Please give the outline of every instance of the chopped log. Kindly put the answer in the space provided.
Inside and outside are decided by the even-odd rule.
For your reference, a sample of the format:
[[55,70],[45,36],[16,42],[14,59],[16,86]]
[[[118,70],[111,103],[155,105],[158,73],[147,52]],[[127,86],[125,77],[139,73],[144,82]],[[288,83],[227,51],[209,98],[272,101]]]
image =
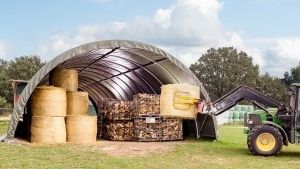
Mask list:
[[99,104],[100,110],[99,112],[101,113],[104,118],[104,119],[115,120],[124,120],[129,119],[132,117],[133,107],[133,102],[131,101],[110,100],[109,100],[102,100]]
[[98,116],[97,119],[97,138],[101,138],[103,134],[103,121],[105,116],[106,116],[108,108],[107,107],[108,102],[114,101],[118,101],[116,99],[104,98],[98,100],[98,104],[97,109],[98,107],[97,116]]
[[138,141],[146,142],[153,141],[161,141],[161,118],[159,117],[136,117],[134,120],[134,127],[135,133],[134,131],[135,136],[135,140]]
[[103,130],[103,138],[114,141],[129,141],[133,140],[133,126],[134,128],[133,121],[131,120],[120,120],[116,121],[108,121],[104,123]]
[[103,120],[102,116],[99,116],[98,114],[97,119],[97,138],[101,138],[103,133]]
[[182,119],[168,118],[162,118],[162,140],[164,141],[181,140],[183,139],[183,132],[182,123]]
[[133,99],[135,112],[134,110],[134,112],[136,116],[147,115],[159,115],[160,111],[160,95],[152,94],[138,93],[140,94],[134,95]]

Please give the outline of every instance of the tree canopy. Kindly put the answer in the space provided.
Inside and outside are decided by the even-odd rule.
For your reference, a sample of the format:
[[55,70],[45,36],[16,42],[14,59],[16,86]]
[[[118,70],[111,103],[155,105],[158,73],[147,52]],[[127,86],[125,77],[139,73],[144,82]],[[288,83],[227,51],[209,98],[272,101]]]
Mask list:
[[300,83],[300,61],[299,63],[296,67],[292,68],[291,68],[290,72],[285,72],[284,77],[283,79],[282,79],[284,83],[288,86],[292,84],[293,83]]
[[213,48],[209,49],[206,54],[204,54],[199,58],[197,62],[191,65],[190,68],[195,74],[203,84],[208,91],[212,100],[214,100],[222,96],[237,87],[241,85],[255,86],[259,75],[259,69],[258,65],[254,65],[251,58],[243,51],[239,52],[232,47],[224,47],[216,49]]
[[39,56],[20,56],[22,57],[18,57],[13,60],[7,61],[0,59],[0,89],[1,87],[0,94],[0,108],[3,107],[11,107],[13,104],[13,94],[12,87],[9,80],[12,79],[26,80],[30,80],[35,73],[46,63],[44,62],[43,62]]
[[220,97],[229,92],[235,88],[241,85],[246,85],[258,90],[273,98],[283,102],[287,101],[286,100],[286,88],[281,82],[280,78],[273,77],[268,74],[260,75],[259,72],[259,66],[254,64],[251,56],[248,56],[246,52],[238,51],[232,47],[223,47],[216,49],[212,48],[210,49],[198,59],[198,61],[190,66],[190,68],[203,84],[208,91],[212,100],[215,100]]

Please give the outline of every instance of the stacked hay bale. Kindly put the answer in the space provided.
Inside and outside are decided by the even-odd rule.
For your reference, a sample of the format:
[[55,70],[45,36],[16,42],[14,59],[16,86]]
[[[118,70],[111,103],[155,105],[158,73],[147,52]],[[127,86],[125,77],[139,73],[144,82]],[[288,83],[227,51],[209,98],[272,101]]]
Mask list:
[[66,134],[65,119],[67,107],[67,101],[66,90],[62,88],[55,87],[49,86],[43,86],[41,87],[37,87],[33,93],[31,97],[30,106],[31,115],[30,140],[33,143],[42,143],[49,144],[66,143]]
[[244,122],[244,117],[250,112],[254,111],[254,106],[252,105],[235,105],[237,106],[233,107],[226,112],[224,113],[228,113],[228,119],[227,117],[228,123],[229,124],[243,124]]
[[96,141],[97,129],[97,117],[88,115],[89,108],[89,104],[88,93],[84,92],[78,92],[78,75],[76,70],[68,69],[54,69],[50,75],[50,84],[55,85],[53,86],[61,87],[66,89],[67,103],[67,113],[66,122],[67,140],[68,142],[79,143],[92,143]]

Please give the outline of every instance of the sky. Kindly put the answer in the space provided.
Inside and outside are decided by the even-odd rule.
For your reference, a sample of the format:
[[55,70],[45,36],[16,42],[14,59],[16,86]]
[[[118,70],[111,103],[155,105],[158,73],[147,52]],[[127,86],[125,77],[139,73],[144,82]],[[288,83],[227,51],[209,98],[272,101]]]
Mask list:
[[42,1],[34,0],[19,1],[14,0],[0,2],[0,58],[9,60],[22,55],[39,55],[44,60],[49,61],[61,53],[79,45],[95,41],[114,39],[125,39],[139,41],[154,45],[167,51],[188,66],[196,62],[199,57],[212,47],[232,46],[247,53],[253,57],[254,63],[259,65],[262,73],[267,72],[276,77],[282,77],[284,73],[297,65],[300,61],[300,23],[297,19],[300,15],[300,0],[250,0],[246,1],[236,0],[122,0],[46,0]]

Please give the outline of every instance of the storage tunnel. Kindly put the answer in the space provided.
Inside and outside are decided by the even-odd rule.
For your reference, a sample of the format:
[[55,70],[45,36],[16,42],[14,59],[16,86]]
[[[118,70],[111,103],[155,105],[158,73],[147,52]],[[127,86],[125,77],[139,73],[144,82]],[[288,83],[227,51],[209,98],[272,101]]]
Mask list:
[[134,94],[140,93],[159,94],[161,85],[165,84],[184,83],[188,83],[200,86],[202,99],[210,100],[206,91],[202,84],[190,70],[174,57],[166,52],[156,47],[144,43],[124,40],[111,40],[107,41],[100,41],[82,45],[69,50],[56,57],[40,69],[32,78],[23,91],[14,109],[7,133],[6,139],[14,138],[19,121],[21,123],[23,114],[26,110],[26,106],[31,94],[38,85],[43,85],[48,84],[49,78],[49,73],[55,68],[71,68],[77,70],[79,77],[79,90],[84,91],[89,93],[90,100],[97,106],[97,100],[104,98],[111,98],[125,100],[131,100]]

